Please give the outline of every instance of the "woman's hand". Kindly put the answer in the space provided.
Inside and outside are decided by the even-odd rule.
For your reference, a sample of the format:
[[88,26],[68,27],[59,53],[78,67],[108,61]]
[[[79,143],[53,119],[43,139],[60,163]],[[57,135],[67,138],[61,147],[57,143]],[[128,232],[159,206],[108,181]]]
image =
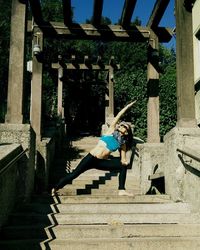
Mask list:
[[129,165],[127,161],[121,161],[121,164],[124,166],[128,166]]
[[136,100],[131,102],[127,105],[127,108],[131,107],[135,102],[136,104]]

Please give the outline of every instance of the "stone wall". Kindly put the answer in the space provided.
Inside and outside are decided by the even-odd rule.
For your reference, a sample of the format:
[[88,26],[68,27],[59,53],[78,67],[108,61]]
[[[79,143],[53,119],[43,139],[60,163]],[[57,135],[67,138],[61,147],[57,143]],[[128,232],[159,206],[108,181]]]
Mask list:
[[24,197],[28,198],[31,194],[32,193],[34,188],[35,166],[35,136],[29,124],[0,124],[0,144],[5,144],[9,143],[10,144],[16,143],[21,145],[23,150],[28,149],[26,156],[27,156],[27,161],[25,165],[24,166],[23,172],[24,192]]
[[165,143],[165,150],[164,165],[165,183],[166,193],[169,194],[174,201],[186,201],[192,203],[194,211],[199,211],[200,205],[200,197],[199,193],[200,179],[200,163],[192,158],[178,152],[177,149],[183,150],[186,148],[190,149],[195,152],[200,152],[200,128],[179,128],[175,127],[168,133],[166,135],[164,139]]
[[133,165],[132,167],[133,171],[140,181],[141,194],[146,194],[149,190],[152,184],[151,179],[150,181],[148,177],[154,173],[162,172],[163,170],[163,166],[164,148],[164,144],[162,143],[142,143],[144,144],[139,144],[137,145],[138,151],[136,151],[135,156],[133,161]]
[[12,211],[16,203],[20,200],[24,193],[24,180],[23,182],[24,175],[23,170],[25,169],[26,165],[27,158],[25,154],[22,155],[19,159],[15,161],[14,161],[12,165],[11,163],[15,158],[19,156],[19,154],[23,152],[21,145],[17,144],[9,144],[3,143],[5,144],[0,144],[0,229],[5,222],[6,222],[10,212]]
[[36,187],[35,191],[39,193],[48,192],[49,184],[49,180],[50,172],[55,161],[55,157],[59,157],[61,153],[64,139],[65,135],[65,123],[61,123],[56,126],[53,126],[45,129],[45,134],[42,139],[41,141],[37,141],[36,152],[37,150],[36,160],[37,164],[36,165],[36,172],[35,187]]
[[55,156],[56,144],[56,137],[52,135],[52,137],[42,139],[42,141],[37,143],[37,157],[36,176],[36,192],[41,193],[46,192],[48,191],[49,181],[49,175],[50,169],[54,161]]

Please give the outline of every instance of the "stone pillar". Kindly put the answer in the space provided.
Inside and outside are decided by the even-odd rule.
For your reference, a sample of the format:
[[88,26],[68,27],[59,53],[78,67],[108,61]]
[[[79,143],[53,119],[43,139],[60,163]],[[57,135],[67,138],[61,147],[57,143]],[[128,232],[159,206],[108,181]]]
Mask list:
[[12,0],[11,24],[10,43],[10,50],[9,67],[8,92],[7,107],[6,122],[16,124],[22,124],[24,119],[23,118],[23,108],[24,102],[23,104],[24,90],[24,60],[25,44],[26,22],[26,4],[21,3],[19,0]]
[[192,18],[192,14],[191,9],[186,9],[185,5],[185,0],[176,0],[175,4],[176,26],[176,53],[177,83],[177,127],[194,127],[198,125],[195,118],[195,109],[194,88],[194,78],[193,45],[193,33]]
[[148,57],[147,74],[148,94],[147,115],[147,142],[150,143],[160,143],[159,126],[160,121],[159,116],[159,83],[158,62],[158,38],[155,36],[151,34],[150,40],[149,42]]
[[37,46],[35,45],[39,45],[38,48],[42,51],[43,47],[43,36],[42,32],[36,32],[38,33],[34,33],[33,42],[33,49],[36,48],[37,53],[33,53],[33,61],[31,91],[31,106],[30,117],[31,125],[36,135],[37,140],[41,140],[42,129],[42,79],[43,69],[42,56],[42,52],[37,51]]
[[57,114],[60,118],[64,118],[64,114],[63,101],[63,81],[62,83],[61,79],[63,75],[63,69],[61,66],[58,70],[58,87],[57,91],[58,95],[57,100]]
[[105,116],[106,123],[110,123],[110,119],[111,121],[114,117],[114,85],[113,87],[114,79],[114,70],[112,66],[109,67],[108,78],[108,95],[106,95],[106,101],[108,102],[108,106],[106,108]]

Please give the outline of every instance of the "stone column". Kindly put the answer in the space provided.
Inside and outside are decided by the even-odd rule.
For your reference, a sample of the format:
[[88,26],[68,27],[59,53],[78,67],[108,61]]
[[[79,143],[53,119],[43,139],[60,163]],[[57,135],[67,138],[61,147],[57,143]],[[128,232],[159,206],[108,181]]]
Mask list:
[[64,114],[63,101],[63,81],[62,83],[61,79],[63,75],[63,69],[61,66],[58,70],[58,87],[57,91],[58,95],[57,100],[57,114],[60,118],[64,118]]
[[[43,48],[43,36],[42,32],[36,32],[35,34],[34,32],[33,43],[33,51],[35,47],[36,49],[37,53],[33,53],[33,61],[31,91],[31,106],[30,117],[31,125],[36,135],[37,140],[41,140],[41,136],[42,132],[41,130],[42,120],[42,79],[43,69],[42,56],[42,52],[40,52]],[[38,46],[40,51],[37,50]]]
[[10,43],[10,49],[9,68],[8,91],[7,107],[6,122],[8,123],[21,124],[24,122],[23,113],[24,81],[24,60],[25,44],[26,22],[26,4],[21,3],[19,0],[12,0],[11,24]]
[[151,35],[149,43],[148,57],[147,74],[148,94],[147,115],[147,142],[152,143],[160,143],[159,126],[160,121],[159,116],[159,83],[158,62],[158,39],[155,35]]
[[177,83],[177,127],[194,127],[198,125],[195,118],[195,110],[194,87],[194,78],[193,45],[193,33],[192,18],[192,14],[191,9],[185,7],[185,0],[176,0],[175,3],[176,27],[176,51]]
[[110,122],[114,117],[114,85],[113,87],[114,79],[114,70],[112,66],[109,67],[108,78],[108,95],[106,95],[106,100],[108,104],[108,106],[106,108],[105,117],[106,115],[105,119],[108,124],[110,123]]

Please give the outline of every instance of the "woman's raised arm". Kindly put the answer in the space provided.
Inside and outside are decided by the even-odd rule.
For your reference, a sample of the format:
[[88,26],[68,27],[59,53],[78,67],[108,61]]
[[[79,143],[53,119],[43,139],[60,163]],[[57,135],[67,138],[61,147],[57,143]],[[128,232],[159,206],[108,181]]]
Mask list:
[[132,102],[127,105],[120,111],[119,112],[114,118],[111,124],[110,123],[110,128],[113,128],[114,129],[116,125],[122,116],[129,108],[133,106],[134,103],[136,103],[136,100]]

